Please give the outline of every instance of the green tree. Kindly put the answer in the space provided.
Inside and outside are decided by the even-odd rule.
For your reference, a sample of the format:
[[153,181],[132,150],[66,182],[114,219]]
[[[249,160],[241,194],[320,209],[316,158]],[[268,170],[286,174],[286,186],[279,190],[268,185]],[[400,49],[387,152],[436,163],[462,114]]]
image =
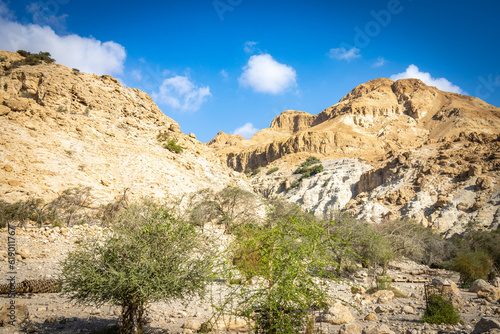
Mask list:
[[307,217],[303,214],[302,217],[284,217],[280,219],[269,221],[264,226],[246,225],[239,226],[235,231],[235,239],[233,251],[234,256],[232,263],[241,275],[248,279],[255,277],[260,283],[256,286],[239,285],[235,287],[223,304],[222,311],[227,312],[226,306],[237,304],[238,310],[232,311],[254,321],[256,333],[296,333],[302,331],[308,322],[308,312],[312,309],[317,309],[325,306],[328,300],[327,285],[321,285],[321,278],[330,276],[331,268],[335,266],[328,254],[334,240],[327,234],[328,224],[312,219],[303,219]]
[[263,204],[254,193],[236,187],[228,186],[217,193],[209,189],[204,189],[197,193],[191,201],[191,207],[193,208],[190,213],[190,221],[195,225],[203,227],[206,222],[213,221],[220,225],[224,225],[226,233],[230,233],[234,226],[247,222],[256,222],[256,217],[255,210]]
[[141,204],[133,204],[124,209],[112,226],[112,233],[103,239],[90,239],[84,242],[63,261],[62,266],[63,292],[73,300],[85,304],[101,305],[107,303],[119,303],[122,308],[120,327],[120,333],[143,333],[145,322],[143,317],[146,306],[149,302],[166,301],[177,299],[184,299],[191,296],[204,293],[208,277],[211,275],[213,250],[208,239],[196,231],[194,226],[174,218],[164,207],[146,201]]

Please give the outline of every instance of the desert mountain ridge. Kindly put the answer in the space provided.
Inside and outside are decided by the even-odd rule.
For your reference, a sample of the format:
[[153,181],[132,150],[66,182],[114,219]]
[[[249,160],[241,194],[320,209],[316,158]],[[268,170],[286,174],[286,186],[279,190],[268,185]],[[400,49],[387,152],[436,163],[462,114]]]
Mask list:
[[[261,130],[248,140],[221,132],[208,144],[199,143],[194,134],[184,134],[177,123],[163,113],[147,94],[139,90],[125,87],[112,77],[87,74],[53,63],[44,63],[32,66],[22,63],[23,57],[18,54],[0,51],[0,199],[11,202],[34,197],[53,199],[65,189],[90,186],[95,201],[107,202],[127,189],[130,196],[177,200],[201,189],[210,188],[216,191],[230,185],[253,190],[268,198],[281,198],[301,204],[306,209],[319,215],[345,211],[361,219],[377,223],[385,220],[411,218],[450,236],[461,232],[468,223],[477,221],[485,228],[496,228],[500,224],[500,109],[475,98],[441,91],[413,79],[399,80],[377,79],[358,86],[337,103],[316,115],[289,109],[273,120],[269,128]],[[324,171],[303,180],[294,171],[310,155],[320,158]],[[262,172],[250,178],[239,171],[261,168]]]
[[[248,140],[238,140],[217,148],[220,155],[231,168],[240,171],[254,171],[251,181],[255,190],[268,198],[281,197],[300,204],[317,215],[332,214],[336,211],[347,211],[358,218],[376,223],[396,219],[414,219],[449,236],[462,232],[467,224],[475,221],[485,228],[497,228],[500,224],[500,109],[477,98],[441,91],[416,79],[393,80],[381,78],[359,85],[336,104],[315,115],[300,111],[286,110],[273,120],[269,128],[261,130]],[[310,178],[303,178],[293,172],[310,155],[320,158],[324,171]]]
[[[226,157],[229,166],[240,171],[262,167],[282,157],[297,153],[313,153],[336,158],[348,157],[376,161],[389,152],[412,147],[416,147],[448,138],[458,137],[462,133],[482,133],[490,135],[498,134],[500,127],[500,109],[474,97],[441,91],[434,87],[428,86],[418,79],[402,79],[395,82],[386,78],[372,80],[356,87],[336,104],[314,115],[302,111],[288,110],[283,112],[272,121],[270,127],[259,131],[249,140],[232,141],[230,145],[218,145],[217,149]],[[217,136],[207,145],[214,147],[212,143],[219,142]]]
[[[25,59],[18,54],[0,51],[0,196],[3,200],[16,201],[31,197],[52,198],[65,189],[77,187],[92,187],[95,200],[108,201],[127,188],[131,197],[180,198],[185,194],[209,187],[217,189],[229,185],[247,186],[246,180],[230,169],[208,148],[197,140],[195,135],[182,133],[178,124],[162,112],[147,94],[137,89],[125,87],[111,76],[86,74],[55,63],[47,64],[13,66],[14,62]],[[173,140],[184,150],[180,155],[163,147],[168,140]],[[163,139],[164,143],[159,143],[158,138]]]

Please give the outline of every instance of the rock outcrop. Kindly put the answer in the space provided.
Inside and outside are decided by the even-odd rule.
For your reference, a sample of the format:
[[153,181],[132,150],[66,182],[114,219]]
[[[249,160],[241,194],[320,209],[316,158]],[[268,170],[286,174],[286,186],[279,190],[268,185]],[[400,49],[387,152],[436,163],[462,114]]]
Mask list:
[[[264,143],[233,147],[221,153],[231,168],[240,171],[248,169],[279,167],[279,172],[268,175],[258,175],[251,180],[255,190],[268,197],[280,196],[297,203],[318,214],[326,214],[340,210],[346,210],[359,218],[374,222],[390,219],[411,218],[450,236],[461,232],[468,222],[477,221],[485,228],[495,229],[500,223],[500,109],[473,97],[444,92],[414,79],[394,81],[387,79],[376,79],[355,88],[338,103],[315,116],[307,117],[301,112],[285,112],[274,120],[269,131],[281,130],[289,136]],[[301,176],[292,173],[309,154],[320,158],[325,168],[323,172],[303,181],[296,187],[289,186]],[[310,127],[299,130],[292,120],[301,119],[313,120]]]
[[[107,75],[99,76],[79,72],[57,64],[24,65],[16,68],[12,67],[12,62],[23,58],[17,54],[0,52],[0,172],[0,198],[9,201],[17,201],[31,197],[52,198],[65,189],[77,187],[92,187],[95,200],[108,201],[128,187],[131,197],[151,196],[162,199],[180,197],[184,194],[208,187],[220,188],[230,184],[239,184],[245,186],[245,181],[227,167],[211,150],[191,136],[182,133],[178,124],[161,111],[147,94],[139,90],[125,87],[115,79]],[[168,150],[157,140],[159,133],[161,138],[176,141],[183,149],[183,153],[178,154]]]

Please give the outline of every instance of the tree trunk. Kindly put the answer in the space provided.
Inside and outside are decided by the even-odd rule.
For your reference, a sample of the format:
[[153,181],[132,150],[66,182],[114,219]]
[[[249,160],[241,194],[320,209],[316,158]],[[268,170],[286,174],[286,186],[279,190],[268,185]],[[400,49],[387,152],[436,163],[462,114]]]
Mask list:
[[122,313],[120,327],[120,334],[140,334],[144,333],[144,320],[143,322],[144,305],[134,300],[129,301],[124,301],[122,305]]

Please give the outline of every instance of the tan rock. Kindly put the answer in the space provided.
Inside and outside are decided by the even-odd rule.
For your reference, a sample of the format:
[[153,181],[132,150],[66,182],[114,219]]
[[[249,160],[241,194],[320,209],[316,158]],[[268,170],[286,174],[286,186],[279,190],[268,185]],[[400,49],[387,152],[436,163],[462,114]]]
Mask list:
[[489,176],[479,176],[477,180],[476,181],[476,186],[483,190],[491,188],[493,181],[491,177]]
[[366,328],[362,331],[362,334],[396,334],[394,331],[390,330],[389,326],[388,326],[385,324],[378,324],[376,325],[371,325]]
[[340,325],[348,323],[354,321],[355,319],[348,307],[343,305],[339,303],[336,303],[328,309],[327,313],[322,313],[317,319],[318,322],[326,322],[335,325]]
[[0,309],[0,327],[5,326],[3,327],[12,326],[17,326],[23,323],[29,319],[29,312],[26,304],[18,300],[13,300],[3,305]]
[[14,170],[12,166],[8,164],[5,164],[3,168],[6,172],[12,172]]
[[26,111],[29,105],[27,101],[23,99],[21,100],[15,98],[11,98],[4,101],[4,104],[8,107],[13,111]]
[[243,332],[248,332],[250,327],[246,319],[240,317],[224,315],[218,319],[212,322],[203,324],[202,326],[210,330],[215,331],[225,331],[236,332],[234,331]]
[[366,321],[378,321],[378,318],[376,314],[374,313],[370,313],[363,319]]
[[358,324],[354,323],[351,323],[347,324],[343,324],[340,328],[338,333],[341,334],[361,334],[362,332],[362,327]]
[[12,110],[8,107],[3,105],[0,105],[0,116],[8,115],[11,111]]
[[21,181],[17,180],[10,180],[9,179],[8,184],[13,187],[17,187],[21,185]]

